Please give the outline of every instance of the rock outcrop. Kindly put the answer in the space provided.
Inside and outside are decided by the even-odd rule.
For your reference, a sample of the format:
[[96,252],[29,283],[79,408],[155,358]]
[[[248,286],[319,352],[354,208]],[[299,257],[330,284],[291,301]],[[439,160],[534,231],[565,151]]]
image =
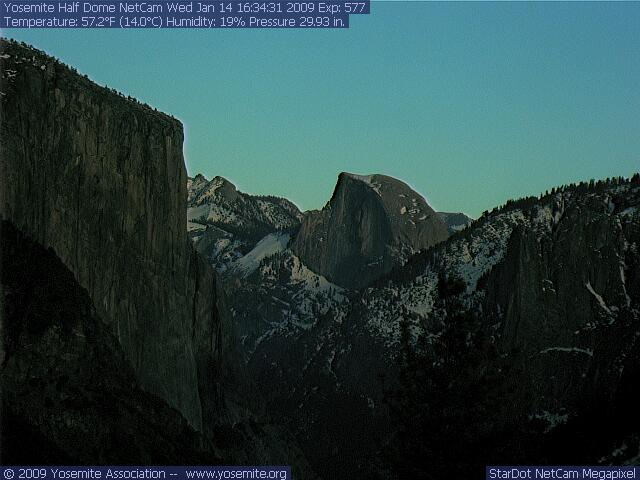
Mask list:
[[431,246],[447,238],[447,226],[421,196],[401,181],[382,175],[363,176],[345,173],[341,173],[331,200],[322,210],[308,213],[305,217],[298,233],[292,241],[292,250],[313,270],[340,286],[350,288],[362,287],[405,261],[411,254]]
[[465,214],[460,212],[456,213],[438,212],[439,217],[440,216],[447,226],[449,234],[451,235],[468,227],[473,221],[473,219]]
[[175,119],[97,85],[39,51],[3,40],[0,46],[3,77],[1,91],[1,146],[3,187],[0,214],[45,247],[52,247],[90,295],[98,313],[116,336],[142,387],[164,399],[183,414],[195,428],[200,429],[203,423],[201,394],[217,381],[214,372],[198,372],[198,364],[218,364],[218,356],[224,343],[225,327],[216,306],[215,277],[209,269],[196,261],[185,232],[186,214],[184,206],[187,178],[182,152],[183,133],[181,124]]
[[481,282],[484,298],[482,310],[500,320],[501,347],[504,352],[518,351],[520,359],[526,367],[518,378],[518,390],[523,396],[516,403],[538,413],[545,411],[557,414],[573,412],[597,398],[614,396],[623,377],[637,367],[638,336],[640,332],[640,257],[637,249],[640,244],[640,185],[622,184],[618,186],[585,186],[569,195],[557,194],[549,197],[531,210],[530,218],[538,223],[537,228],[517,227],[510,236],[504,258]]

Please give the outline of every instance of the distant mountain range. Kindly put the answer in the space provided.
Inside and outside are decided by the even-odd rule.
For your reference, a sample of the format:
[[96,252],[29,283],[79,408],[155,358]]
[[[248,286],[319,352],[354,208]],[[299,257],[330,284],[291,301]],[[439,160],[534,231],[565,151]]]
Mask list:
[[[315,468],[329,479],[347,470],[352,478],[369,478],[382,473],[369,469],[385,435],[399,422],[384,400],[397,385],[403,351],[436,341],[452,313],[443,308],[442,282],[460,282],[462,288],[456,295],[468,316],[483,316],[496,350],[522,364],[528,373],[504,381],[518,384],[524,396],[514,407],[515,396],[505,395],[504,418],[539,419],[545,433],[552,432],[558,421],[585,421],[583,410],[591,410],[605,387],[584,382],[571,394],[575,374],[585,377],[593,366],[593,333],[581,334],[597,328],[602,313],[639,319],[634,298],[638,299],[636,265],[639,183],[621,179],[564,187],[544,197],[513,201],[475,221],[461,213],[434,213],[421,196],[400,181],[380,175],[363,176],[343,173],[325,209],[303,213],[300,221],[281,229],[275,227],[246,253],[219,267],[252,377],[261,388],[274,418],[291,426]],[[637,357],[633,341],[608,350],[618,352],[618,362]],[[564,377],[548,374],[556,369],[547,360],[573,364]],[[622,381],[613,370],[606,381],[614,391]],[[607,432],[610,442],[627,442],[617,433]],[[526,255],[519,243],[534,241]],[[340,461],[327,462],[340,450]],[[600,291],[615,292],[609,301]],[[617,232],[625,238],[614,239],[609,232]],[[527,353],[512,354],[526,345]],[[614,263],[602,265],[604,255]],[[602,443],[602,457],[610,455]],[[394,476],[381,467],[386,479]],[[613,278],[599,277],[609,270]]]
[[299,229],[290,247],[316,272],[345,287],[361,286],[405,262],[409,256],[446,238],[448,232],[460,231],[472,221],[465,214],[435,213],[422,197],[405,184],[388,176],[380,175],[363,176],[341,173],[332,197],[323,210],[301,213],[293,203],[283,198],[268,196],[254,196],[237,191],[234,185],[222,177],[216,177],[209,181],[202,174],[187,180],[188,230],[198,250],[207,256],[221,273],[246,254],[266,236],[280,232],[286,234]]

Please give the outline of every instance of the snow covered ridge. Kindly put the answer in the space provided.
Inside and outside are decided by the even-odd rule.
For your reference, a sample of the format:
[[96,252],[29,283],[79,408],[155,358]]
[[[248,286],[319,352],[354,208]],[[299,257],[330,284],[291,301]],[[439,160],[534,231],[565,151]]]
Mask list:
[[251,273],[257,269],[262,261],[269,256],[280,252],[284,250],[289,242],[290,236],[288,233],[274,233],[266,236],[247,254],[236,261],[232,266],[233,270],[238,272],[245,276]]
[[[267,344],[271,339],[286,338],[293,343],[298,336],[310,331],[316,324],[320,316],[326,315],[330,311],[337,311],[340,306],[348,301],[346,292],[342,288],[331,283],[326,278],[311,271],[288,248],[282,248],[284,236],[271,235],[264,239],[248,254],[237,261],[229,270],[242,278],[241,282],[234,282],[233,298],[234,312],[238,328],[245,329],[243,343],[248,346],[250,355],[262,344]],[[233,282],[233,277],[226,276]]]
[[638,216],[640,203],[640,175],[634,177],[636,183],[632,180],[617,179],[608,184],[594,184],[589,191],[589,184],[583,184],[567,186],[540,197],[530,197],[515,201],[509,201],[504,205],[484,214],[464,229],[454,234],[447,240],[413,257],[405,268],[395,273],[396,281],[411,280],[417,276],[433,271],[441,271],[449,275],[463,279],[467,285],[469,291],[475,290],[477,281],[502,259],[506,251],[507,243],[515,227],[531,229],[540,234],[551,232],[555,229],[570,206],[577,206],[598,212],[604,215],[613,215],[625,223]]
[[235,265],[236,261],[250,252],[262,240],[272,234],[278,239],[272,246],[279,245],[284,248],[289,239],[288,232],[286,237],[279,235],[290,231],[298,226],[302,215],[294,204],[283,198],[263,196],[253,196],[238,191],[234,185],[222,177],[214,177],[211,181],[200,175],[187,179],[187,230],[199,253],[206,257],[219,273],[230,272],[235,269],[249,273],[256,268],[256,259],[250,256],[242,263]]
[[479,279],[502,260],[506,252],[508,240],[514,228],[518,225],[526,225],[530,223],[521,210],[516,209],[495,215],[481,224],[467,231],[466,235],[457,236],[432,248],[430,261],[408,282],[391,282],[380,290],[370,289],[362,296],[368,312],[367,324],[370,331],[383,339],[390,346],[397,344],[400,340],[401,329],[400,322],[408,317],[410,332],[416,334],[418,326],[428,318],[436,298],[439,273],[445,273],[449,276],[462,279],[467,286],[467,293],[471,295],[475,290]]
[[238,191],[234,185],[222,177],[218,176],[209,181],[202,174],[192,178],[187,179],[188,229],[194,229],[193,224],[210,225],[229,225],[258,230],[262,235],[266,234],[271,230],[284,230],[294,227],[299,224],[302,214],[294,204],[284,198],[249,195]]
[[[478,281],[504,258],[514,229],[530,229],[538,235],[551,235],[559,228],[566,211],[572,208],[578,211],[588,211],[592,214],[612,217],[622,225],[640,219],[640,177],[637,184],[623,181],[591,188],[576,186],[537,198],[513,202],[484,215],[467,228],[425,252],[416,255],[403,267],[393,272],[370,288],[364,290],[359,300],[365,310],[363,317],[370,332],[391,347],[399,343],[401,330],[400,321],[408,320],[410,333],[426,322],[436,300],[438,276],[442,274],[462,279],[466,285],[466,293],[470,301],[476,296]],[[612,310],[587,282],[583,287],[590,292],[599,308],[606,314],[611,315]],[[621,265],[621,276],[624,285],[624,269]]]

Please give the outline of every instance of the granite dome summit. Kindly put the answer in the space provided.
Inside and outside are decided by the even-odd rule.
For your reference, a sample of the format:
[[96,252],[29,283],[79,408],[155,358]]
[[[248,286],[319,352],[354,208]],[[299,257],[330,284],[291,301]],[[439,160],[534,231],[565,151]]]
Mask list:
[[292,244],[292,250],[313,270],[339,285],[345,287],[361,287],[406,261],[409,255],[433,245],[447,238],[447,226],[421,195],[401,181],[391,177],[377,174],[364,176],[344,172],[339,175],[337,184],[331,199],[322,210],[307,213]]

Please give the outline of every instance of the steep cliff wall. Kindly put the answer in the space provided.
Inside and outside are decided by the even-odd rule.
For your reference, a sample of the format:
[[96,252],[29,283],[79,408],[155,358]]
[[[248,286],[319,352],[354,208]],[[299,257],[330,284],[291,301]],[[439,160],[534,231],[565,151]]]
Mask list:
[[214,445],[193,431],[181,415],[156,396],[141,390],[115,336],[97,315],[87,291],[78,284],[73,275],[51,249],[46,249],[18,230],[9,221],[0,223],[1,264],[0,289],[2,293],[0,360],[1,421],[0,436],[0,461],[4,464],[192,464],[222,461]]
[[401,181],[382,175],[365,176],[341,173],[331,200],[322,210],[308,213],[305,217],[298,233],[292,242],[291,248],[311,269],[342,287],[359,288],[388,272],[394,267],[403,264],[410,255],[446,239],[448,235],[446,225],[421,196]]
[[637,184],[624,184],[619,186],[595,188],[562,196],[552,196],[534,211],[533,219],[541,219],[538,229],[516,228],[511,235],[504,258],[483,281],[486,293],[482,310],[488,315],[493,314],[501,323],[501,345],[504,352],[520,352],[524,367],[517,379],[519,402],[533,410],[556,412],[575,409],[592,399],[614,395],[627,371],[637,367],[638,327],[640,292],[640,258],[637,253],[640,240],[640,217],[638,213],[640,189]]
[[107,322],[118,339],[143,388],[161,397],[184,414],[194,427],[202,428],[202,412],[200,391],[216,381],[211,372],[198,374],[197,364],[214,360],[220,351],[224,329],[216,306],[214,274],[195,260],[185,235],[186,215],[185,207],[187,178],[182,153],[183,133],[181,124],[176,120],[95,84],[37,50],[3,41],[0,45],[3,77],[1,88],[1,123],[2,191],[0,214],[42,245],[53,248],[81,285],[87,289],[100,317]]

